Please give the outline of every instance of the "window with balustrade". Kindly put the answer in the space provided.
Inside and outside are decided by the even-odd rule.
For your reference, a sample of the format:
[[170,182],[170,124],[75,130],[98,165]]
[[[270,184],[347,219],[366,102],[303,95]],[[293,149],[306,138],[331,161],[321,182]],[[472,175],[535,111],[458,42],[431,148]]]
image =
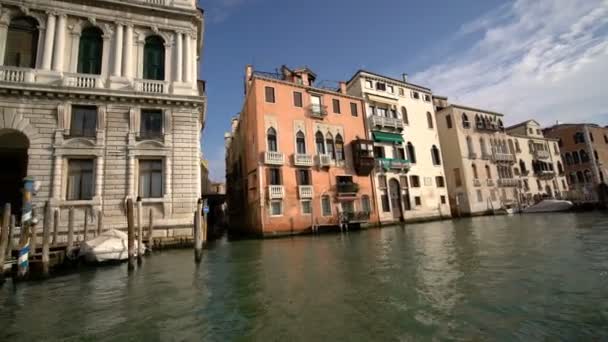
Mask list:
[[303,132],[299,131],[298,132],[296,135],[296,149],[298,154],[306,154],[306,147],[305,136]]
[[322,133],[318,131],[315,135],[315,139],[316,145],[317,155],[324,154],[325,154],[325,149],[324,138]]
[[96,136],[97,120],[97,107],[93,106],[87,106],[75,105],[71,107],[70,132],[70,137],[86,137],[90,138]]
[[150,36],[145,39],[143,61],[143,78],[150,80],[165,80],[165,52],[164,41],[161,37],[154,35],[156,36]]
[[341,161],[345,160],[345,156],[344,143],[342,136],[339,134],[337,134],[335,140],[335,148],[336,160]]
[[277,135],[276,130],[272,127],[270,127],[267,131],[267,145],[268,151],[272,152],[276,152],[278,151],[277,140]]
[[310,185],[312,184],[310,171],[305,169],[297,169],[296,172],[296,176],[297,184],[300,185]]
[[269,185],[282,185],[281,172],[282,171],[278,168],[268,168],[268,177],[267,181]]
[[38,28],[38,23],[34,18],[28,17],[18,17],[11,20],[7,30],[4,61],[4,65],[7,66],[31,68],[35,68],[37,53],[39,31]]
[[78,73],[87,74],[94,74],[99,75],[101,72],[103,39],[102,40],[103,33],[98,27],[88,27],[83,30],[80,37],[78,55],[78,64],[77,69]]
[[330,133],[327,133],[326,136],[326,141],[325,139],[327,153],[330,157],[333,160],[337,159],[336,158],[334,142],[333,137]]

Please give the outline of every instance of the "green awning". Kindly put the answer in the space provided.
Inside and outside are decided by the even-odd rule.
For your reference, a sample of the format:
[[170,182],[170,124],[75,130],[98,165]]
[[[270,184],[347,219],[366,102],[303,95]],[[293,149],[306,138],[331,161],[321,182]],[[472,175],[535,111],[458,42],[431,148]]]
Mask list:
[[403,137],[399,134],[383,132],[375,131],[372,133],[375,141],[380,142],[382,142],[403,143]]

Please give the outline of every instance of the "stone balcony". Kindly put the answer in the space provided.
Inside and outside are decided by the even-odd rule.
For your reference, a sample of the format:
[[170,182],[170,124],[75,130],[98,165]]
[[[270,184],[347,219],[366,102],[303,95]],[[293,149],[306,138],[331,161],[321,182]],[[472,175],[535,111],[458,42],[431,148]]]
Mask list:
[[547,159],[551,156],[550,155],[549,151],[543,150],[535,150],[533,153],[534,158],[537,159]]
[[313,166],[314,162],[313,157],[312,155],[304,154],[299,154],[297,153],[293,155],[293,161],[294,165],[299,166]]
[[155,94],[163,94],[168,93],[168,82],[164,81],[153,80],[139,79],[135,79],[134,84],[135,91],[144,93]]
[[82,74],[69,74],[65,73],[62,81],[62,85],[68,87],[95,89],[104,88],[104,83],[102,78],[100,75]]
[[473,152],[469,152],[468,154],[468,158],[471,159],[476,159],[477,157],[477,153]]
[[320,154],[318,155],[317,156],[317,162],[319,167],[330,167],[332,164],[332,160],[330,155],[328,154]]
[[481,159],[486,160],[490,160],[492,157],[492,155],[487,152],[482,152],[481,155]]
[[486,186],[492,187],[496,184],[495,183],[493,179],[487,179],[486,184],[488,185]]
[[314,189],[312,185],[299,185],[298,188],[299,199],[309,199],[313,198],[314,193]]
[[502,179],[498,179],[498,186],[501,187],[516,187],[518,186],[518,182],[517,179],[511,178],[500,178]]
[[374,115],[370,117],[371,126],[375,128],[379,128],[380,130],[395,131],[401,131],[404,129],[404,125],[403,121],[397,118],[386,117]]
[[481,180],[479,179],[473,179],[473,183],[474,187],[481,187]]
[[283,185],[269,185],[268,188],[268,193],[269,199],[283,199],[284,197],[284,189]]
[[285,160],[284,155],[284,154],[280,152],[270,151],[266,151],[264,154],[264,163],[270,165],[283,165]]
[[308,112],[311,117],[319,118],[323,118],[328,115],[327,110],[327,106],[323,105],[320,105],[312,104],[308,106]]
[[496,163],[500,163],[498,162],[505,163],[515,163],[515,156],[511,155],[513,154],[505,153],[494,153],[492,156],[492,161]]

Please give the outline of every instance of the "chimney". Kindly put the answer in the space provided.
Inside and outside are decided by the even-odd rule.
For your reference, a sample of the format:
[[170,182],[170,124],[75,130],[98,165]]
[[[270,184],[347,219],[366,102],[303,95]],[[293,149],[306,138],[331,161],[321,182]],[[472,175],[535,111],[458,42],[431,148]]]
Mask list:
[[403,73],[402,76],[403,82],[407,82],[406,83],[408,82],[408,75],[407,73]]
[[340,93],[345,94],[347,93],[346,82],[342,81],[339,82],[340,88]]
[[244,89],[244,93],[247,94],[249,86],[251,82],[251,78],[253,74],[253,66],[249,64],[247,65],[246,66],[245,72]]

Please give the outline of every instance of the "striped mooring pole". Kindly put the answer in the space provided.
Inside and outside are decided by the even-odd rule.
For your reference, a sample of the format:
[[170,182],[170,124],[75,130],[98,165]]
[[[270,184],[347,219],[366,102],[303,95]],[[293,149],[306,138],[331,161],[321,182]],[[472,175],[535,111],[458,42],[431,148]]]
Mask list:
[[29,256],[30,246],[29,239],[27,239],[26,242],[23,247],[19,250],[17,263],[18,261],[18,277],[23,277],[27,274],[29,266],[29,260],[28,262]]

